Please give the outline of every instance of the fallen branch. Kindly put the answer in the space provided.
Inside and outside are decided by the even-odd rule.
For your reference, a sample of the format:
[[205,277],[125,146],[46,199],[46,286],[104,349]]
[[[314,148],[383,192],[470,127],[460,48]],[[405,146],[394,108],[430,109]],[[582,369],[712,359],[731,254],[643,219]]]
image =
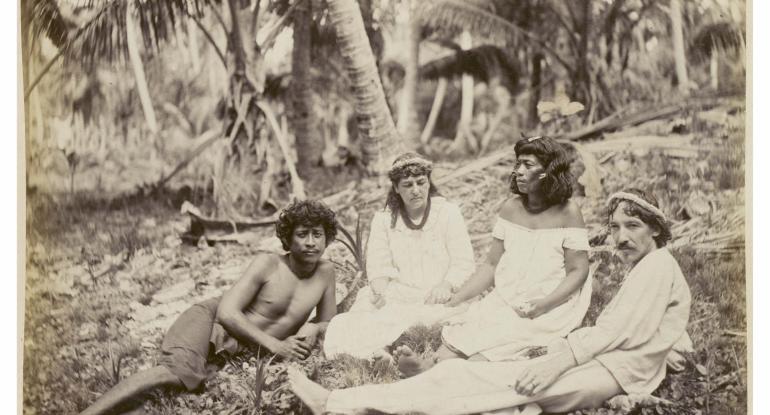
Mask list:
[[201,154],[210,146],[215,142],[222,137],[216,129],[210,129],[199,136],[199,139],[206,139],[194,150],[170,173],[164,177],[163,177],[152,187],[155,189],[160,189],[173,177],[187,166],[190,162]]
[[304,190],[304,186],[299,176],[294,163],[290,155],[289,148],[284,135],[273,110],[266,102],[257,100],[256,105],[265,115],[269,124],[273,130],[275,136],[284,157],[291,178],[292,186],[292,192],[295,197],[302,200],[306,198]]
[[632,126],[657,119],[667,117],[676,114],[685,110],[696,109],[704,110],[712,108],[721,104],[731,97],[710,97],[693,99],[677,103],[645,110],[627,116],[623,116],[623,109],[597,122],[574,131],[556,136],[559,139],[573,141],[594,136],[599,133],[607,131],[616,130],[623,127]]

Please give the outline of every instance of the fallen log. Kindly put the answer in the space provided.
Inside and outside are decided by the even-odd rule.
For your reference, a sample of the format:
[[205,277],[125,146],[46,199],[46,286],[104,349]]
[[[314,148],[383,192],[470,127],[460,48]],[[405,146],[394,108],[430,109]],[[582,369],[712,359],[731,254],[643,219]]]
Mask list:
[[625,116],[623,116],[624,110],[621,110],[597,122],[574,131],[555,136],[563,140],[573,141],[592,137],[600,133],[608,131],[616,130],[623,127],[632,126],[657,119],[671,116],[685,110],[697,109],[700,110],[707,110],[725,103],[727,100],[730,106],[742,105],[733,97],[709,97],[691,99],[681,102],[645,110]]

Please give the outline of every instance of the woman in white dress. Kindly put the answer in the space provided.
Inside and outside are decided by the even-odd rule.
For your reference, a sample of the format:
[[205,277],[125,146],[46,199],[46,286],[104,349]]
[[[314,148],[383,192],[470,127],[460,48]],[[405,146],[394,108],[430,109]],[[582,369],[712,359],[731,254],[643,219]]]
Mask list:
[[467,311],[452,318],[442,332],[442,345],[433,359],[425,360],[419,358],[405,346],[397,350],[399,368],[407,377],[421,372],[440,360],[458,357],[492,361],[519,360],[534,357],[550,340],[567,334],[581,323],[590,303],[591,283],[588,277],[588,236],[579,207],[572,200],[572,180],[568,156],[560,144],[546,136],[521,139],[515,146],[517,161],[511,180],[512,197],[504,202],[493,229],[493,241],[486,261],[469,281],[455,293],[447,306],[457,306],[493,287],[492,291],[480,301],[471,304]]
[[439,195],[431,180],[432,162],[414,153],[406,153],[396,159],[388,173],[392,184],[384,210],[375,213],[371,223],[366,262],[369,285],[360,290],[350,311],[334,318],[328,327],[324,342],[324,352],[328,358],[344,353],[363,358],[379,354],[408,328],[416,324],[433,324],[461,311],[443,306],[474,271],[475,265],[470,239],[459,207]]

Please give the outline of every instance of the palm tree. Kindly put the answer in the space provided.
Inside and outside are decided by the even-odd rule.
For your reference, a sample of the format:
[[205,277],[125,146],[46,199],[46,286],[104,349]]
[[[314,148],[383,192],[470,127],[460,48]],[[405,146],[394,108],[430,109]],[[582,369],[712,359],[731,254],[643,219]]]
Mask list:
[[702,26],[698,29],[689,46],[689,53],[694,63],[701,63],[708,58],[710,65],[711,88],[715,90],[719,89],[719,58],[720,54],[729,53],[734,53],[740,57],[745,46],[743,34],[740,29],[730,22],[720,21]]
[[[151,104],[141,87],[142,72],[133,32],[140,36],[148,52],[158,51],[176,32],[175,26],[183,19],[192,19],[210,42],[229,74],[229,87],[225,102],[225,119],[221,136],[228,138],[234,150],[223,164],[228,165],[238,162],[239,142],[252,143],[259,128],[266,125],[273,127],[275,123],[267,123],[260,105],[265,79],[262,57],[263,50],[269,48],[297,5],[305,0],[301,0],[288,8],[275,25],[264,30],[261,44],[256,44],[260,4],[260,0],[176,0],[154,1],[128,0],[83,0],[79,6],[88,10],[92,17],[74,32],[66,31],[66,21],[62,16],[56,0],[29,0],[22,9],[22,21],[25,47],[43,33],[52,38],[59,48],[58,54],[38,73],[32,82],[25,76],[25,98],[29,95],[43,77],[60,58],[90,66],[97,62],[133,61],[145,112],[151,131],[155,123]],[[217,23],[226,34],[227,45],[223,52],[208,29],[201,22],[205,12],[213,15]],[[281,131],[273,131],[275,138],[284,136]],[[199,154],[201,149],[196,149],[192,154]],[[206,145],[213,143],[214,139],[206,141]],[[168,176],[159,182],[166,183]],[[287,159],[287,165],[295,162]]]
[[684,45],[682,15],[682,6],[680,0],[670,0],[669,11],[671,22],[672,38],[675,66],[679,91],[684,94],[687,94],[689,90],[689,80],[687,74],[687,65]]
[[293,30],[294,42],[292,52],[292,73],[291,90],[292,122],[297,150],[299,174],[306,179],[312,174],[312,170],[318,163],[324,143],[316,133],[315,137],[312,132],[315,118],[313,112],[313,91],[311,83],[311,30],[313,22],[310,1],[301,1],[294,13]]
[[354,101],[354,106],[358,121],[358,129],[362,144],[362,153],[370,171],[377,172],[384,172],[388,163],[402,147],[384,93],[372,50],[369,43],[359,7],[355,0],[327,0],[330,24],[334,27],[337,34],[339,48],[343,59],[343,64],[350,79]]
[[[458,45],[454,54],[428,62],[420,68],[420,77],[427,79],[439,79],[439,86],[437,90],[437,98],[444,93],[441,86],[445,84],[447,78],[459,76],[466,77],[471,77],[485,83],[491,88],[504,88],[507,93],[493,94],[497,106],[497,110],[489,127],[478,143],[478,151],[483,151],[488,144],[494,131],[508,114],[510,107],[510,97],[514,96],[517,90],[520,73],[518,63],[508,55],[506,51],[497,47],[489,45],[482,45],[464,51]],[[432,108],[428,123],[424,132],[424,140],[428,140],[438,109]],[[462,128],[458,122],[457,130],[458,135],[462,134]],[[471,99],[473,95],[468,95]]]
[[414,12],[414,1],[407,1],[407,7],[409,14],[409,20],[405,27],[407,33],[408,49],[404,77],[404,84],[402,88],[401,98],[398,106],[397,129],[399,133],[409,146],[414,146],[418,144],[418,136],[417,95],[419,76],[419,51],[421,39],[421,26],[417,17]]

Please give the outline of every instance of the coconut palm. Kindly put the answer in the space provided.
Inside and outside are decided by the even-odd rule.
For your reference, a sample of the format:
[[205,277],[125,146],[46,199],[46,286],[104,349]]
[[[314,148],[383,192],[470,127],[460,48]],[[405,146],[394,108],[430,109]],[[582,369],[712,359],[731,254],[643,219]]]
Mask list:
[[372,49],[369,44],[360,9],[355,0],[327,0],[330,23],[337,33],[337,41],[343,60],[343,64],[350,79],[352,92],[354,97],[354,106],[358,122],[358,130],[362,145],[363,158],[371,171],[383,172],[391,159],[402,149],[392,116],[388,107]]
[[688,48],[690,57],[694,63],[700,63],[708,59],[710,64],[710,69],[711,87],[716,91],[719,87],[719,56],[722,54],[731,53],[740,56],[745,48],[744,37],[742,31],[734,24],[729,22],[721,21],[701,26],[697,31]]
[[298,5],[293,17],[293,32],[294,40],[292,52],[292,72],[291,91],[292,123],[294,131],[298,158],[298,167],[300,175],[306,178],[310,176],[313,167],[317,166],[322,151],[323,143],[318,137],[313,135],[312,129],[314,124],[313,101],[313,91],[311,83],[311,31],[313,23],[311,6],[312,2],[304,1]]

